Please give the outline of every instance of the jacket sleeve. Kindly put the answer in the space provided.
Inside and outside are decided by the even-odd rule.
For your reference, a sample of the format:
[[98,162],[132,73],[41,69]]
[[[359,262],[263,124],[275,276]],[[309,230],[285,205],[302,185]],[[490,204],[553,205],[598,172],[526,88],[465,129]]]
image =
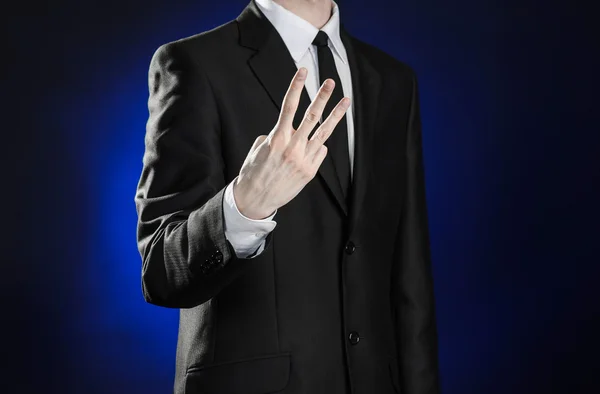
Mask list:
[[402,210],[395,246],[394,265],[391,284],[393,312],[397,330],[396,334],[399,360],[401,390],[402,394],[439,394],[438,358],[437,349],[437,332],[435,315],[434,294],[431,265],[422,145],[422,141],[417,82],[413,73],[412,94],[407,132],[405,173],[406,189],[401,208]]
[[[154,53],[149,69],[149,116],[146,129],[143,165],[135,196],[137,216],[137,243],[142,261],[142,291],[146,301],[159,306],[178,308],[194,307],[210,299],[251,265],[251,260],[237,257],[232,246],[224,234],[223,201],[226,184],[221,146],[220,123],[217,105],[208,77],[176,42],[163,45]],[[270,245],[270,233],[265,242],[265,249]]]

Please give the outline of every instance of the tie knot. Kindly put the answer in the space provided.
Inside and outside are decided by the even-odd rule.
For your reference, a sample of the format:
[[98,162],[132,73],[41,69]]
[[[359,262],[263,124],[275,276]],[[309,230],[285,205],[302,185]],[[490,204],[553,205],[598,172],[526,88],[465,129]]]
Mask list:
[[318,46],[316,47],[321,47],[329,45],[328,44],[328,36],[324,31],[320,30],[313,41],[312,44]]

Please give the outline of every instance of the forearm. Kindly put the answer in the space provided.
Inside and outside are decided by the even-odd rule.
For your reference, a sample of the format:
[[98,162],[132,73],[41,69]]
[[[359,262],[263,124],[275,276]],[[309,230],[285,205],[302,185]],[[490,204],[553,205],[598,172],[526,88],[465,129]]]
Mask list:
[[233,249],[225,237],[223,228],[222,203],[224,190],[221,190],[201,207],[187,214],[183,213],[162,218],[159,227],[148,236],[144,250],[142,273],[142,287],[144,296],[147,302],[161,306],[179,308],[193,307],[206,301],[215,295],[245,268],[246,260],[237,258]]
[[149,118],[147,124],[143,165],[135,199],[138,216],[137,238],[139,251],[142,258],[142,281],[143,295],[148,302],[161,306],[183,308],[197,306],[214,296],[248,266],[248,261],[238,258],[226,237],[223,215],[223,198],[226,184],[222,154],[219,111],[207,77],[198,65],[192,62],[185,50],[171,43],[158,49],[152,59],[149,71]]

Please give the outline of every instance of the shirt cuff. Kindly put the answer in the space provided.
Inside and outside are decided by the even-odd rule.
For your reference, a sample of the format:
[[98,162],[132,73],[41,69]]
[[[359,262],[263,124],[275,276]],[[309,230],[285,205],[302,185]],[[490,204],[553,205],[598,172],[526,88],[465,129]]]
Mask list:
[[277,212],[277,210],[267,218],[257,220],[248,218],[240,212],[235,202],[233,191],[233,187],[237,177],[226,187],[224,198],[223,208],[224,214],[225,235],[235,250],[237,257],[246,258],[256,252],[252,258],[258,256],[264,249],[264,241],[270,232],[276,227],[276,223],[273,219]]

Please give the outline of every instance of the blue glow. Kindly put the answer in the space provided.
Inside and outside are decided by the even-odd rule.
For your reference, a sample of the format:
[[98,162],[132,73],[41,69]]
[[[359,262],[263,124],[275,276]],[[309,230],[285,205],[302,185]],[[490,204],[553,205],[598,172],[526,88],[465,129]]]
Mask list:
[[[568,363],[569,354],[587,355],[587,339],[597,336],[597,308],[586,303],[570,306],[577,298],[597,299],[590,289],[597,279],[598,268],[585,268],[579,262],[598,261],[597,240],[586,234],[597,234],[597,220],[590,218],[586,228],[573,218],[592,214],[579,205],[598,206],[590,196],[598,187],[598,171],[587,177],[581,169],[598,165],[591,146],[563,136],[573,132],[569,110],[580,116],[586,109],[565,107],[547,86],[555,75],[543,67],[557,58],[542,33],[533,35],[521,16],[499,11],[493,4],[400,3],[379,7],[365,7],[362,1],[338,1],[347,30],[413,66],[419,76],[423,136],[440,344],[440,362],[444,393],[473,394],[553,392],[575,392],[566,379],[551,374],[555,364],[572,377],[581,375],[581,387],[592,380],[591,367]],[[141,169],[147,108],[147,69],[154,50],[163,43],[204,31],[235,18],[248,2],[234,1],[228,3],[206,2],[173,6],[160,2],[140,3],[104,11],[102,23],[83,29],[101,44],[80,46],[83,50],[70,54],[65,73],[71,80],[49,94],[70,152],[59,158],[79,166],[71,169],[78,179],[59,185],[83,208],[82,217],[65,217],[80,225],[66,253],[72,280],[61,284],[75,291],[58,313],[63,316],[73,393],[165,393],[171,390],[174,373],[178,312],[145,304],[141,294],[141,261],[135,243],[136,214],[133,199]],[[541,60],[527,64],[527,51],[534,51]],[[106,28],[108,17],[117,18],[113,30]],[[562,65],[569,75],[577,74],[574,66]],[[74,34],[63,40],[77,44],[79,38]],[[70,226],[55,227],[58,235]]]

